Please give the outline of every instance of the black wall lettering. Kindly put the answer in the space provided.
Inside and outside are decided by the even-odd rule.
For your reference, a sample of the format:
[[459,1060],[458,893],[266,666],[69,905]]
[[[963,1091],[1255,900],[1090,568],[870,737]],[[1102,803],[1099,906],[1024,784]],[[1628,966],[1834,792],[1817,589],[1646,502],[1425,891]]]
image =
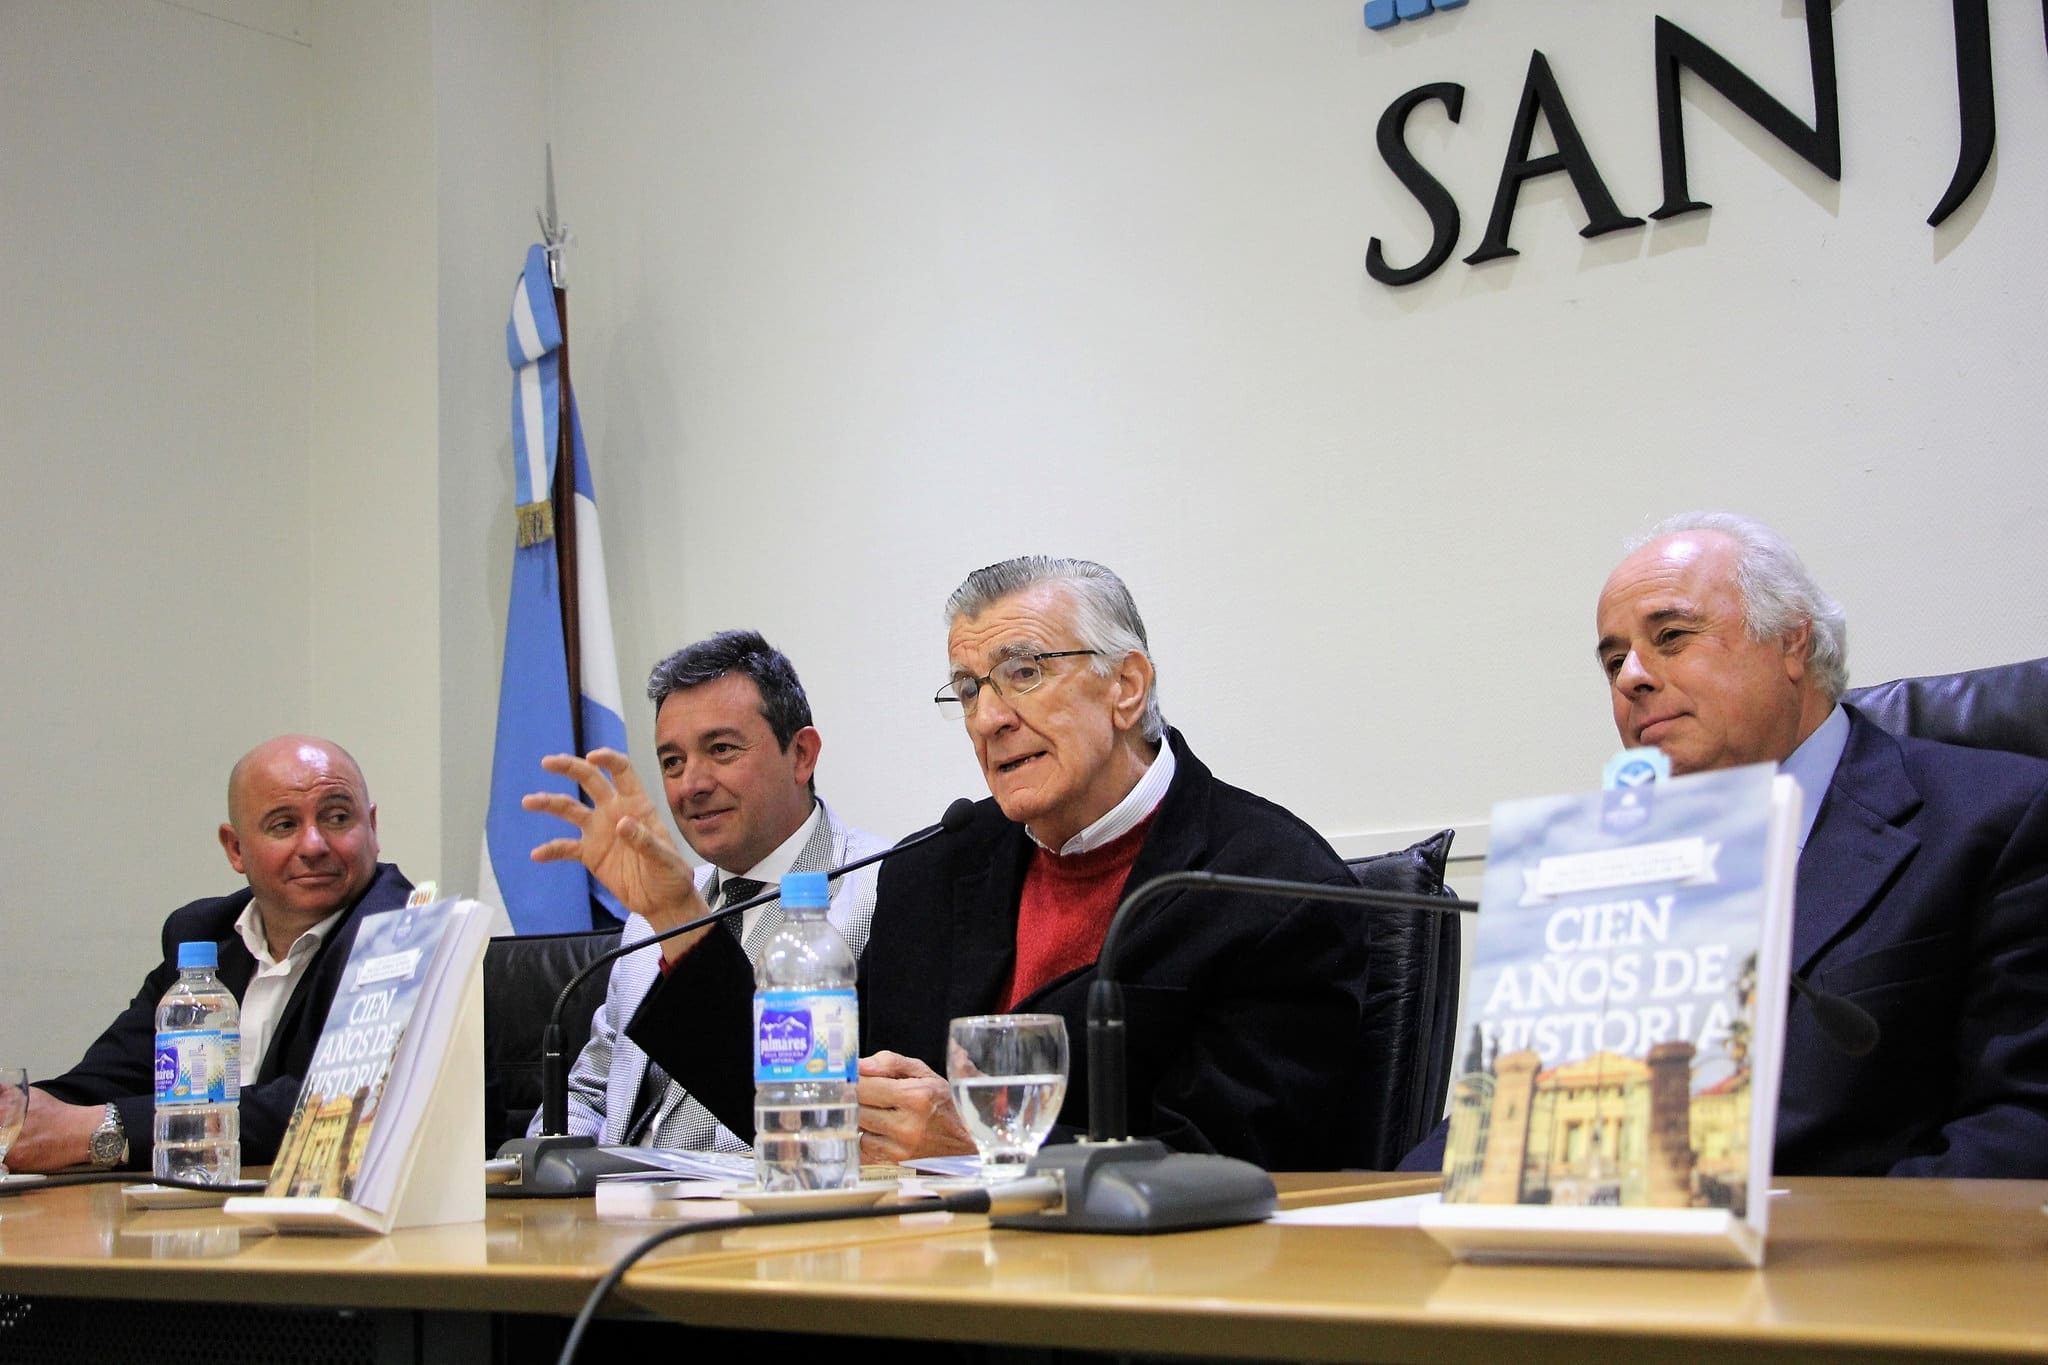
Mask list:
[[[1529,180],[1562,170],[1568,173],[1589,219],[1580,235],[1589,238],[1624,228],[1642,225],[1643,219],[1622,214],[1608,191],[1573,120],[1542,51],[1534,51],[1532,57],[1486,233],[1477,251],[1463,259],[1470,265],[1519,253],[1506,244],[1521,186]],[[1558,150],[1548,155],[1534,158],[1528,156],[1539,111],[1544,116]]]
[[1370,277],[1384,285],[1399,286],[1421,281],[1443,265],[1454,250],[1462,219],[1453,195],[1416,160],[1405,141],[1405,127],[1411,112],[1423,102],[1441,101],[1452,124],[1460,120],[1465,87],[1455,83],[1433,83],[1405,92],[1384,111],[1377,125],[1377,146],[1384,162],[1421,205],[1431,220],[1433,235],[1429,249],[1413,266],[1392,268],[1386,261],[1381,240],[1375,236],[1368,243],[1366,265]]
[[1710,207],[1706,202],[1692,200],[1688,194],[1686,158],[1679,89],[1681,70],[1689,68],[1763,128],[1834,181],[1841,178],[1840,126],[1830,0],[1806,0],[1805,10],[1817,123],[1811,129],[1717,52],[1661,16],[1655,18],[1655,63],[1665,202],[1650,217],[1661,220]]
[[[1989,163],[1995,143],[1995,110],[1987,0],[1953,0],[1960,138],[1958,161],[1950,183],[1927,223],[1938,226],[1973,193]],[[2048,23],[2048,0],[2044,0],[2044,23]]]

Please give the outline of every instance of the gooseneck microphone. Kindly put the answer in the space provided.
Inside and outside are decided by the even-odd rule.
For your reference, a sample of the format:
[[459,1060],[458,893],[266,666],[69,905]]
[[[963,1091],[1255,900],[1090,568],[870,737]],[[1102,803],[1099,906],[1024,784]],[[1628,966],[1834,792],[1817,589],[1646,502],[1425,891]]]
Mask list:
[[1198,871],[1179,871],[1154,876],[1124,898],[1112,917],[1099,952],[1088,1004],[1089,1137],[1084,1141],[1046,1146],[1032,1159],[1026,1174],[1056,1176],[1064,1185],[1063,1201],[1051,1210],[994,1216],[994,1226],[1055,1231],[1144,1234],[1261,1222],[1277,1208],[1277,1192],[1269,1174],[1253,1163],[1215,1154],[1170,1152],[1159,1140],[1128,1137],[1124,1004],[1114,966],[1123,928],[1140,907],[1173,890],[1213,890],[1263,896],[1343,902],[1383,910],[1415,910],[1454,914],[1477,912],[1477,903],[1452,898],[1378,890],[1355,884],[1304,882]]
[[[562,1016],[573,993],[594,971],[644,947],[715,923],[781,897],[778,887],[599,955],[579,969],[559,991],[543,1034],[541,1135],[509,1139],[500,1147],[497,1159],[518,1161],[518,1174],[512,1181],[491,1186],[492,1197],[587,1195],[594,1191],[597,1174],[651,1168],[627,1154],[600,1148],[591,1135],[568,1135],[568,1062],[563,1049]],[[826,871],[829,881],[966,826],[976,803],[965,797],[953,800],[937,823],[909,835],[890,846]]]
[[1807,1001],[1823,1034],[1841,1051],[1852,1058],[1866,1056],[1876,1047],[1881,1031],[1875,1019],[1865,1010],[1843,996],[1819,990],[1798,973],[1789,973],[1790,986]]
[[[1456,898],[1386,891],[1358,885],[1293,881],[1183,870],[1153,877],[1127,896],[1118,907],[1105,934],[1088,1003],[1089,1135],[1085,1141],[1044,1146],[1026,1169],[1029,1175],[1051,1175],[1064,1183],[1063,1202],[1050,1210],[1000,1215],[991,1219],[994,1226],[1056,1231],[1140,1234],[1259,1222],[1273,1213],[1278,1197],[1269,1175],[1251,1162],[1212,1154],[1173,1153],[1157,1140],[1128,1138],[1124,997],[1115,976],[1116,955],[1124,925],[1141,906],[1170,891],[1208,889],[1254,895],[1348,903],[1374,910],[1402,910],[1449,914],[1478,913],[1479,903]],[[1818,989],[1794,972],[1790,984],[1809,1004],[1824,1035],[1847,1055],[1861,1056],[1873,1049],[1880,1033],[1875,1019],[1849,999]]]
[[1452,914],[1477,913],[1478,903],[1454,898],[1380,890],[1356,884],[1306,882],[1197,871],[1179,871],[1153,877],[1126,898],[1113,917],[1104,938],[1088,1003],[1089,1131],[1090,1141],[1116,1141],[1128,1136],[1125,1032],[1123,995],[1113,973],[1121,929],[1136,908],[1170,891],[1193,888],[1235,892],[1257,896],[1333,901],[1386,910],[1414,910]]

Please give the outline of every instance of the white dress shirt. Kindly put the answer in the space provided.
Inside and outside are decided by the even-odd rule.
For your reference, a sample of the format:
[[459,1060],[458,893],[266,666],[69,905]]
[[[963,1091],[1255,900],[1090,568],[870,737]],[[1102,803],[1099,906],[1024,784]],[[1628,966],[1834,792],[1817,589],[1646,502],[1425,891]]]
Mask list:
[[1155,809],[1166,793],[1175,771],[1176,763],[1171,744],[1162,739],[1157,755],[1131,791],[1107,813],[1068,840],[1060,849],[1050,850],[1060,856],[1070,856],[1100,848],[1133,829]]
[[241,1086],[254,1085],[274,1029],[321,942],[346,911],[338,911],[301,933],[288,950],[282,963],[272,957],[258,904],[252,899],[233,926],[256,961],[256,968],[240,1004],[240,1058]]

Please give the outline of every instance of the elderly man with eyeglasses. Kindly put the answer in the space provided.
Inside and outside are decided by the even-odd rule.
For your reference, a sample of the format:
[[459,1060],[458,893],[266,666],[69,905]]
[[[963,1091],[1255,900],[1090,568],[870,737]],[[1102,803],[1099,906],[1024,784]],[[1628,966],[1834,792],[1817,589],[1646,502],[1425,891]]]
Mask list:
[[[991,792],[965,828],[883,862],[859,983],[863,1044],[859,1089],[863,1161],[890,1162],[974,1151],[943,1076],[948,1021],[956,1016],[1010,1011],[1060,1013],[1077,1043],[1086,1036],[1086,1003],[1104,935],[1123,893],[1164,872],[1198,869],[1237,875],[1350,884],[1349,870],[1321,836],[1283,807],[1217,780],[1162,718],[1144,626],[1129,592],[1113,572],[1090,561],[1028,556],[974,572],[948,600],[950,678],[934,701],[961,717]],[[1125,1000],[1130,1136],[1156,1137],[1177,1150],[1224,1153],[1275,1170],[1330,1170],[1365,1165],[1370,1147],[1360,1046],[1367,991],[1367,917],[1323,903],[1201,889],[1153,900],[1119,931],[1117,975]],[[751,1008],[751,971],[730,936],[699,931],[664,942],[667,966],[627,1033],[736,1132],[751,1132],[752,1062],[744,1046],[705,1046],[704,1039],[743,1040]],[[621,820],[622,838],[585,848],[584,861],[660,928],[703,914],[685,876],[666,869],[657,830]],[[1089,1091],[1084,1050],[1077,1045],[1055,1142],[1086,1132]],[[599,782],[590,793],[602,810],[611,793]]]

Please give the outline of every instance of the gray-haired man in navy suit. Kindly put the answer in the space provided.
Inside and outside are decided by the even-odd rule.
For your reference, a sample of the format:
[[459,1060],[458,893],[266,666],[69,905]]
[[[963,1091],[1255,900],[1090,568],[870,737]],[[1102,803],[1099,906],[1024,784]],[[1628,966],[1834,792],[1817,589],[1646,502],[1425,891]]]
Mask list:
[[[1638,539],[1607,580],[1597,604],[1597,651],[1621,741],[1662,749],[1675,775],[1771,761],[1798,780],[1803,795],[1791,967],[1823,991],[1849,999],[1876,1020],[1875,1049],[1857,1058],[1826,1037],[1806,1000],[1790,1003],[1773,1158],[1776,1174],[2048,1178],[2048,762],[2018,754],[1895,737],[1841,700],[1847,681],[1844,616],[1780,535],[1757,521],[1722,511],[1671,516]],[[1443,1127],[1400,1163],[1414,1170],[1442,1164]]]
[[1852,1058],[1824,1037],[1803,999],[1790,1005],[1775,1151],[1777,1174],[2048,1177],[2048,762],[2016,754],[1895,737],[1840,701],[1847,679],[1843,614],[1771,528],[1730,513],[1693,513],[1667,519],[1643,537],[1610,575],[1598,602],[1598,651],[1621,740],[1663,749],[1677,774],[1770,760],[1798,779],[1804,796],[1793,936],[1793,969],[1872,1014],[1881,1033],[1872,1053]]

